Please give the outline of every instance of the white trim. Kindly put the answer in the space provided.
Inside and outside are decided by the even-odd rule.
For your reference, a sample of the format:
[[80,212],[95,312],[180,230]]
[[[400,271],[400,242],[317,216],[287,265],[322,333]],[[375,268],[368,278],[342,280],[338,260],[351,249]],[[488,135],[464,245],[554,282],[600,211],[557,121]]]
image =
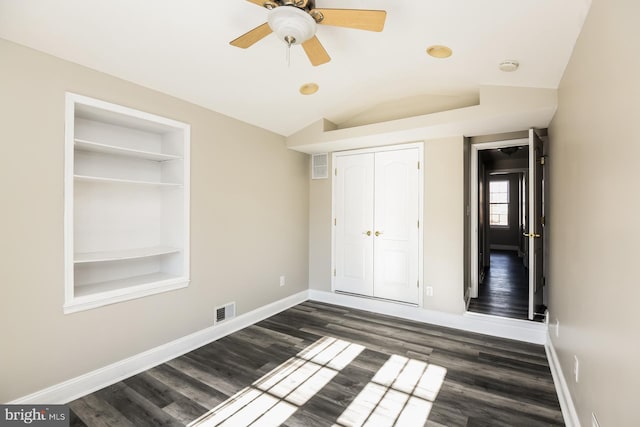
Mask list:
[[[410,149],[418,149],[418,154],[420,165],[418,172],[418,191],[419,195],[418,206],[419,229],[418,238],[418,277],[419,281],[418,290],[418,307],[423,307],[424,283],[424,234],[423,229],[425,220],[424,219],[424,142],[413,142],[379,147],[333,152],[331,162],[332,170],[335,171],[336,165],[336,158],[340,156],[352,155]],[[335,277],[334,273],[335,269],[335,228],[334,224],[335,214],[335,172],[330,172],[332,184],[331,193],[331,272],[331,291],[335,293]]]
[[338,156],[351,155],[356,155],[370,153],[382,152],[389,151],[393,151],[418,148],[419,149],[424,146],[424,142],[413,142],[409,143],[403,143],[392,145],[387,145],[378,147],[374,147],[359,149],[348,150],[336,151],[332,153],[332,157]]
[[125,116],[129,116],[147,121],[153,126],[157,128],[169,129],[172,128],[187,129],[191,126],[189,124],[154,114],[121,105],[70,92],[66,92],[66,98],[68,102],[81,104],[119,114]]
[[[539,179],[536,175],[535,170],[536,154],[535,150],[533,129],[529,129],[529,175],[528,179],[529,201],[529,208],[528,227],[529,233],[535,233],[536,227],[536,221],[535,217],[536,209],[535,189],[536,185],[535,181]],[[536,273],[535,256],[534,249],[535,245],[534,238],[528,238],[529,253],[528,258],[529,288],[529,298],[528,311],[529,319],[534,319],[534,301]]]
[[423,309],[386,301],[316,290],[309,290],[309,299],[316,301],[369,311],[415,321],[442,326],[478,333],[542,345],[546,343],[547,331],[546,325],[526,320],[509,319],[500,317],[471,313],[456,314]]
[[419,237],[418,246],[419,290],[418,307],[422,308],[424,303],[424,225],[425,221],[424,210],[425,190],[424,186],[425,178],[425,173],[424,171],[426,162],[424,156],[424,143],[421,142],[416,145],[418,145],[420,166],[419,169],[419,178],[418,186],[419,198],[418,202],[419,212],[418,216],[419,220]]
[[140,285],[127,287],[122,287],[108,291],[84,296],[77,296],[63,306],[64,314],[69,314],[112,304],[131,300],[185,288],[189,285],[190,281],[182,277],[169,280],[157,281]]
[[[191,221],[191,168],[191,126],[188,124],[182,124],[183,134],[183,165],[184,169],[183,180],[183,245],[183,275],[187,280],[191,280],[190,268],[191,264],[190,252],[191,242],[191,229],[190,225]],[[180,122],[175,123],[180,124]]]
[[64,268],[65,275],[64,284],[65,305],[73,300],[74,294],[74,230],[74,154],[75,102],[78,96],[68,92],[65,95],[65,152],[64,175]]
[[212,326],[130,357],[71,379],[9,402],[9,404],[63,404],[110,385],[172,359],[251,325],[307,300],[309,295],[306,290],[266,305],[217,325]]
[[478,274],[479,274],[478,229],[479,216],[478,209],[479,200],[478,187],[478,149],[471,145],[470,176],[470,210],[469,227],[471,240],[470,245],[470,270],[471,274],[469,286],[469,299],[478,297],[479,279]]
[[552,340],[547,332],[547,340],[545,344],[545,349],[551,372],[564,420],[567,427],[580,427],[580,422],[564,375],[556,352]]
[[479,254],[478,249],[478,202],[479,198],[478,191],[478,152],[482,150],[501,148],[512,146],[526,145],[530,145],[529,140],[525,138],[518,139],[492,142],[471,144],[470,185],[471,206],[470,225],[471,243],[470,268],[471,272],[470,289],[470,294],[471,298],[478,298],[478,258]]

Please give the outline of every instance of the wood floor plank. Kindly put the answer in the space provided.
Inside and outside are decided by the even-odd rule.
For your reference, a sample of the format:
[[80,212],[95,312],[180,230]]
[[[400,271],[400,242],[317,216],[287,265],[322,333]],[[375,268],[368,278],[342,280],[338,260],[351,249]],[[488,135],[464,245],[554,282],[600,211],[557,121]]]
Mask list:
[[[404,354],[408,351],[413,351],[426,357],[432,352],[431,348],[424,345],[416,344],[408,342],[388,336],[379,335],[374,332],[351,328],[335,324],[326,324],[325,329],[329,336],[334,336],[360,344],[377,351],[393,354]],[[306,327],[302,330],[320,335],[322,332],[319,328],[310,328]]]
[[143,372],[123,381],[128,386],[157,406],[163,407],[175,402],[177,393],[166,385],[154,378],[147,372]]
[[274,344],[274,342],[281,343],[285,343],[292,347],[301,348],[301,349],[305,347],[303,339],[295,337],[267,328],[256,325],[254,325],[237,332],[237,337],[242,337],[254,345],[265,348],[268,348]]
[[132,389],[122,382],[115,385],[96,392],[96,396],[107,402],[112,406],[116,408],[136,427],[169,426],[181,426],[181,423]]
[[146,371],[149,375],[162,382],[184,396],[205,408],[210,408],[216,406],[230,397],[230,394],[225,394],[201,381],[186,374],[166,364],[163,364]]
[[443,403],[448,400],[464,412],[468,413],[470,417],[493,419],[496,422],[501,421],[510,426],[521,425],[523,420],[528,419],[531,424],[534,420],[554,425],[562,422],[562,417],[558,410],[545,406],[526,403],[516,397],[509,398],[497,395],[493,393],[460,385],[450,381],[446,381],[438,397],[438,401]]
[[171,416],[179,421],[192,420],[207,412],[207,406],[203,406],[183,395],[173,388],[160,381],[147,371],[123,381],[126,385],[153,404],[158,407]]
[[179,399],[162,408],[164,412],[172,417],[182,425],[185,425],[198,418],[209,411],[205,408],[186,398]]
[[447,368],[449,376],[455,376],[472,381],[480,380],[493,381],[501,381],[508,384],[516,384],[550,393],[554,390],[552,381],[544,375],[532,375],[526,372],[519,372],[502,368],[488,364],[482,364],[472,360],[466,360],[459,358],[455,358],[444,352],[440,351],[433,354],[429,359],[430,363]]
[[[70,403],[70,425],[79,427],[110,426],[185,425],[224,402],[245,388],[257,390],[252,384],[290,359],[310,364],[296,355],[324,337],[334,337],[324,341],[329,346],[337,339],[365,346],[351,362],[332,373],[329,382],[305,398],[293,414],[281,424],[286,427],[332,426],[353,405],[363,411],[357,398],[371,388],[406,400],[415,392],[402,383],[417,384],[422,374],[402,374],[410,366],[445,373],[439,383],[432,376],[427,391],[435,397],[425,427],[457,426],[509,426],[564,425],[543,346],[497,338],[316,302],[305,302],[233,334]],[[385,409],[387,420],[397,417],[391,400],[383,404],[374,399],[371,411]],[[326,361],[318,365],[309,365],[311,370],[329,369]],[[295,384],[287,375],[282,384]]]
[[398,319],[394,321],[392,317],[383,316],[376,318],[369,315],[361,315],[353,313],[345,315],[350,318],[359,318],[366,321],[371,325],[387,324],[392,323],[394,328],[416,332],[424,338],[433,339],[439,337],[447,341],[465,343],[469,345],[474,345],[486,352],[490,352],[494,350],[500,354],[509,353],[517,354],[519,358],[530,358],[539,361],[544,364],[547,364],[546,355],[539,352],[539,346],[534,344],[520,342],[513,340],[502,339],[480,334],[463,331],[458,331],[453,329],[431,325],[427,328],[422,324],[407,320],[402,319]]
[[228,381],[228,375],[223,371],[216,370],[201,364],[190,358],[184,356],[172,360],[166,363],[171,367],[218,391],[223,394],[230,396],[236,393],[243,384],[238,384]]
[[74,401],[69,404],[71,412],[81,420],[85,425],[93,427],[108,427],[113,426],[134,427],[134,424],[119,411],[102,399],[101,399],[94,393]]
[[81,418],[75,413],[71,410],[70,409],[69,416],[69,427],[87,427],[87,424],[83,422]]

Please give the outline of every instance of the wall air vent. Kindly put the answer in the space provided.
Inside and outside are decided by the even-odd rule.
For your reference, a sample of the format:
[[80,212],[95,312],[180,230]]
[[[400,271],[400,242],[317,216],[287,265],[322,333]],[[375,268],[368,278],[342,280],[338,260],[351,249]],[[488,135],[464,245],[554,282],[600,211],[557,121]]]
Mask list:
[[235,307],[235,302],[231,302],[219,307],[215,308],[215,318],[214,325],[224,322],[230,319],[235,317],[236,308]]
[[327,179],[329,171],[328,158],[328,153],[323,153],[321,154],[313,154],[311,160],[312,158],[312,169],[311,167],[312,175],[312,179]]

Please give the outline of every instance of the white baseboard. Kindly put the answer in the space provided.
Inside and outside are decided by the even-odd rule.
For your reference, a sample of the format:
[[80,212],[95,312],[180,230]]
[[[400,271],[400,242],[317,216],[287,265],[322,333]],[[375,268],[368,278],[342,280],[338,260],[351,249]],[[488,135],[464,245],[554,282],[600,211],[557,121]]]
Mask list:
[[547,341],[545,344],[545,349],[549,363],[551,372],[561,408],[566,427],[580,427],[580,422],[563,372],[556,352],[551,339],[547,333]]
[[543,345],[547,343],[547,326],[542,323],[537,323],[524,320],[509,319],[500,317],[471,313],[456,314],[423,309],[385,301],[310,289],[308,294],[311,300],[360,309],[420,322],[438,325],[467,331]]
[[307,300],[309,291],[303,291],[236,317],[214,326],[196,332],[186,336],[101,368],[14,400],[9,404],[63,404],[110,385],[136,374],[151,368],[251,325]]

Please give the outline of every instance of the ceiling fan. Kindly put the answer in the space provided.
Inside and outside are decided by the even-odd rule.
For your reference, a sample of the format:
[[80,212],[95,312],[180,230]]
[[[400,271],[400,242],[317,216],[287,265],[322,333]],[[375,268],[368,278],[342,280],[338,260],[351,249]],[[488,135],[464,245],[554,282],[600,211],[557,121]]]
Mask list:
[[317,66],[329,62],[331,58],[315,35],[317,24],[351,28],[378,32],[383,30],[387,12],[383,10],[331,9],[315,8],[315,0],[246,0],[269,10],[268,21],[237,38],[229,43],[233,46],[246,49],[273,32],[290,47],[300,43],[313,66]]

